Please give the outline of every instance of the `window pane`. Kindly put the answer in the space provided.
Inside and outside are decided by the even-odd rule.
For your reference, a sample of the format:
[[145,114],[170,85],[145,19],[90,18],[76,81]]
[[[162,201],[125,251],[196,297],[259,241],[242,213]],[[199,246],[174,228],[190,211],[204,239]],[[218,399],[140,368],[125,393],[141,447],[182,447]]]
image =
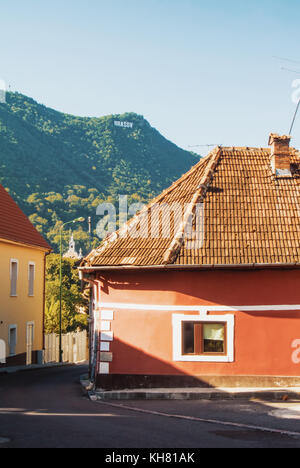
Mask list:
[[10,328],[9,333],[9,341],[10,355],[13,356],[16,354],[17,333],[16,328]]
[[195,352],[194,328],[194,323],[190,322],[184,322],[183,325],[183,354],[194,354]]
[[34,284],[35,270],[35,266],[33,265],[29,265],[29,296],[33,296],[34,294]]
[[16,296],[17,292],[17,285],[18,269],[18,265],[16,262],[12,262],[11,265],[11,296]]
[[205,353],[225,353],[225,325],[221,324],[203,324],[204,350]]

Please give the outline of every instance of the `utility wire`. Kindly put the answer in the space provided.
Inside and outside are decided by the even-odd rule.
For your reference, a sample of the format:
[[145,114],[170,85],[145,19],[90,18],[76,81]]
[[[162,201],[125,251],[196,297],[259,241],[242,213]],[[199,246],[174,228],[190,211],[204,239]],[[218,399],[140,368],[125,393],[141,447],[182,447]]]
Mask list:
[[273,58],[283,61],[286,61],[287,62],[300,64],[300,61],[296,60],[294,60],[290,59],[277,56],[273,56]]
[[293,73],[299,74],[300,76],[300,70],[296,70],[290,69],[283,67],[281,67],[281,70],[286,71]]
[[189,146],[189,148],[202,147],[212,147],[219,146],[221,145],[213,144],[207,144],[205,145],[197,145]]

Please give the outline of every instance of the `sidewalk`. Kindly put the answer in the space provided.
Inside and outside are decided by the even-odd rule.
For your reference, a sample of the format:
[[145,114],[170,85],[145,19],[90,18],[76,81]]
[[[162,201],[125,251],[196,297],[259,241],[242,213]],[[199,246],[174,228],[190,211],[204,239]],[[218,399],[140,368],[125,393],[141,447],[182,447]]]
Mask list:
[[87,392],[92,400],[110,401],[131,400],[222,400],[235,399],[239,400],[243,399],[247,400],[254,399],[267,400],[288,401],[286,400],[300,401],[300,387],[282,388],[195,388],[153,389],[142,389],[111,391],[102,391],[99,389],[92,391],[92,383],[83,375],[81,379],[81,384],[85,392]]

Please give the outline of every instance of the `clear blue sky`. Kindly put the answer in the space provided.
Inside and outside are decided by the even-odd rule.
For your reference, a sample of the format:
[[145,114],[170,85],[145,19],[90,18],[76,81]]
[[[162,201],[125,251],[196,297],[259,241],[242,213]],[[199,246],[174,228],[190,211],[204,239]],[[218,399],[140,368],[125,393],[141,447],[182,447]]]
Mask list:
[[[0,0],[0,36],[1,46],[0,79],[4,79],[15,90],[30,96],[48,106],[69,113],[85,116],[96,116],[133,111],[142,115],[165,136],[186,149],[189,145],[208,144],[266,146],[269,131],[288,133],[295,106],[292,101],[292,82],[300,76],[280,69],[282,66],[300,71],[300,5],[299,0],[210,0],[50,0]],[[300,114],[294,132],[294,145],[300,147]],[[297,60],[299,63],[281,61],[273,56]]]

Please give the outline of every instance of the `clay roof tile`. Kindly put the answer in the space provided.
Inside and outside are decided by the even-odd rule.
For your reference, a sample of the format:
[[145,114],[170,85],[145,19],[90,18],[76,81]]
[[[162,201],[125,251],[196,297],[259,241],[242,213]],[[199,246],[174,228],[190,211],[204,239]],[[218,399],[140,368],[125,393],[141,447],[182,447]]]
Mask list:
[[4,239],[10,241],[40,248],[49,251],[53,250],[32,224],[27,217],[4,188],[4,187],[0,185],[0,239]]

